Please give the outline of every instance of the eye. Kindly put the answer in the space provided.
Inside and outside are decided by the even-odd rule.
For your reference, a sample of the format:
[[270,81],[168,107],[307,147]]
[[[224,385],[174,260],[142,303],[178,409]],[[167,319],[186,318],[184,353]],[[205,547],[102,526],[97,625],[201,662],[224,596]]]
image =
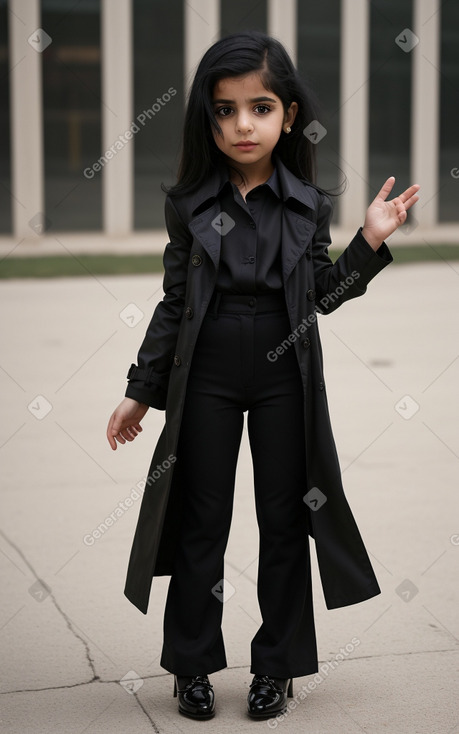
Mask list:
[[216,116],[225,117],[229,115],[232,111],[232,107],[219,107],[215,112]]
[[263,104],[259,104],[261,105],[258,105],[254,108],[257,113],[262,115],[266,114],[271,111],[271,108],[268,106]]

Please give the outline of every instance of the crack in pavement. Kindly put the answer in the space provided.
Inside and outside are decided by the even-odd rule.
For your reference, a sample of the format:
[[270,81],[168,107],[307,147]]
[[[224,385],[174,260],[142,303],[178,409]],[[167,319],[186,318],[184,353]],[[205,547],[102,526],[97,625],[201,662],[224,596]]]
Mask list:
[[[97,675],[93,658],[89,646],[86,641],[77,631],[71,620],[58,603],[52,591],[43,581],[38,575],[34,568],[20,548],[7,536],[0,527],[0,534],[7,544],[15,550],[32,574],[36,581],[49,590],[49,596],[58,612],[64,620],[68,629],[84,646],[86,660],[92,673],[92,677],[89,681],[85,681],[73,684],[35,689],[28,689],[0,692],[0,696],[14,693],[33,692],[67,689],[79,687],[97,682],[102,683],[100,676]],[[145,708],[138,696],[134,693],[136,703],[142,711],[150,723],[153,730],[156,734],[161,734],[161,730]],[[113,701],[101,712],[104,713],[112,705]],[[119,684],[119,680],[109,682]],[[95,723],[91,722],[90,726]]]
[[[349,657],[342,661],[342,664],[365,660],[380,659],[391,657],[397,657],[423,655],[431,655],[443,653],[457,652],[457,646],[434,650],[427,650],[396,652],[392,652],[380,654],[356,655]],[[41,688],[20,689],[5,691],[0,691],[0,696],[18,693],[29,693],[42,692],[75,688],[90,685],[94,683],[103,685],[120,684],[119,679],[111,679],[103,680],[98,676],[92,680],[71,684],[45,687]],[[142,675],[142,681],[166,677],[169,673],[156,675]],[[247,665],[228,666],[224,669],[230,671],[247,669],[251,666]],[[330,658],[318,660],[319,665],[329,662]],[[299,676],[303,678],[309,676]],[[137,696],[137,692],[133,695]]]
[[[67,627],[76,639],[80,640],[84,647],[86,660],[92,673],[92,679],[76,685],[80,685],[83,683],[91,683],[100,679],[95,670],[94,660],[91,655],[90,649],[86,641],[76,630],[72,622],[68,616],[60,606],[51,590],[49,590],[49,596],[58,612],[65,622]],[[29,569],[36,580],[46,588],[49,588],[38,575],[32,565],[21,550],[4,532],[0,527],[0,534],[8,545],[15,550]]]
[[119,683],[119,681],[103,681],[99,679],[93,679],[93,680],[70,684],[53,686],[49,686],[40,688],[34,688],[18,689],[6,691],[0,691],[0,696],[19,693],[31,693],[52,691],[56,691],[75,688],[89,685],[93,683]]
[[151,717],[150,715],[143,705],[138,696],[137,693],[134,693],[134,696],[138,705],[143,712],[147,719],[148,719],[152,726],[152,728],[156,734],[161,734],[161,730],[155,722]]

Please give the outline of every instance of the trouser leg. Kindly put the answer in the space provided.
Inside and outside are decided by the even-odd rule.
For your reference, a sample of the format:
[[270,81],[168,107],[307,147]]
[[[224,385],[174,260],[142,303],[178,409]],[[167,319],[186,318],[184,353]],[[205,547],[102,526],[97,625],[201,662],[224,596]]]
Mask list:
[[[303,500],[306,489],[306,467],[302,385],[298,366],[293,350],[290,354],[284,354],[272,368],[272,381],[267,367],[258,366],[257,374],[264,374],[266,379],[259,384],[257,399],[249,409],[248,427],[254,470],[255,498],[260,537],[258,576],[258,597],[263,623],[251,642],[251,672],[281,678],[304,676],[317,671],[317,652],[313,608],[307,516],[308,509]],[[259,327],[257,360],[266,359],[266,350],[260,322]]]
[[[223,560],[231,523],[236,466],[243,425],[243,411],[218,384],[212,371],[212,354],[206,353],[201,339],[202,349],[196,357],[194,374],[190,375],[177,453],[177,463],[182,479],[182,518],[178,544],[166,602],[164,621],[164,640],[161,664],[167,670],[181,675],[208,674],[227,666],[221,626],[223,602],[220,585],[224,575]],[[207,322],[210,340],[217,325]],[[201,365],[200,357],[208,359]]]

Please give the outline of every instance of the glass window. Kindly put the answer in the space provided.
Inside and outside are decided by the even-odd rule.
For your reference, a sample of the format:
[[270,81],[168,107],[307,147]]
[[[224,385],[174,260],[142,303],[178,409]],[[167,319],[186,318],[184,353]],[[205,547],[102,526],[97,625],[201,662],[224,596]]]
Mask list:
[[184,27],[183,4],[178,0],[134,0],[133,38],[134,68],[134,119],[144,120],[143,124],[136,122],[140,128],[135,137],[134,227],[139,229],[164,228],[164,194],[161,188],[161,182],[168,186],[176,182],[179,159],[184,112],[184,60],[183,49]]
[[267,31],[267,0],[220,0],[221,24],[221,36],[240,31],[249,30]]
[[442,3],[441,34],[440,118],[439,203],[439,220],[444,222],[451,221],[459,221],[459,144],[457,128],[457,107],[459,84],[459,4],[451,3]]
[[[340,47],[341,27],[340,0],[323,0],[318,3],[298,2],[298,69],[300,73],[312,87],[318,98],[321,110],[319,122],[327,130],[326,134],[317,145],[318,173],[318,184],[327,190],[333,191],[343,180],[343,175],[340,169],[339,148],[340,96]],[[340,198],[334,200],[334,221],[338,219]]]
[[43,53],[43,85],[45,192],[46,212],[53,230],[89,230],[100,229],[102,224],[101,176],[97,175],[89,181],[83,174],[85,167],[90,167],[101,156],[101,77],[100,50],[100,0],[82,0],[78,4],[73,0],[42,0],[42,12],[41,25],[53,40]]
[[10,234],[12,229],[11,202],[10,139],[10,108],[9,101],[10,97],[9,82],[8,30],[8,24],[6,0],[0,0],[0,232],[4,234]]
[[412,3],[398,0],[372,0],[370,7],[369,147],[369,175],[370,181],[369,200],[370,202],[390,174],[396,177],[394,193],[402,192],[410,183],[411,97],[411,70],[412,60],[411,53],[402,50],[395,40],[403,30],[412,28]]

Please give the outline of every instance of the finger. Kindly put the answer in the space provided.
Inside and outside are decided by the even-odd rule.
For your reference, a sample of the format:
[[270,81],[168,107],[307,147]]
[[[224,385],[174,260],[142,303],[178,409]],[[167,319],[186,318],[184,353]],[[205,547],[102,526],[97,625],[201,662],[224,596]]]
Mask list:
[[378,193],[375,199],[385,200],[392,190],[395,182],[395,177],[391,176],[386,181]]
[[399,216],[401,212],[405,212],[409,209],[419,200],[419,196],[414,194],[404,202],[402,196],[397,197],[393,199],[390,203],[394,205]]
[[113,450],[116,450],[117,446],[116,442],[114,439],[113,428],[113,424],[114,416],[112,415],[109,420],[106,433],[107,438],[110,445]]
[[124,443],[124,440],[120,441],[119,440],[119,434],[117,435],[113,435],[107,432],[107,437],[110,445],[113,450],[117,450],[117,441],[121,442],[119,443]]
[[130,425],[121,431],[122,435],[126,438],[126,440],[130,441],[134,440],[137,435],[138,435],[138,432],[135,427],[136,426]]
[[[402,194],[400,194],[398,198],[399,198],[405,203],[411,199],[419,190],[421,185],[415,184],[406,189]],[[415,201],[411,202],[414,203],[420,198],[416,197]]]
[[405,209],[405,207],[397,212],[398,222],[399,220],[399,225],[401,225],[405,223],[407,217],[407,213]]
[[113,450],[116,450],[117,446],[116,442],[113,436],[107,431],[107,438],[110,445]]
[[407,210],[411,208],[419,199],[419,196],[415,195],[414,195],[408,199],[404,204],[405,210]]
[[122,420],[114,413],[111,417],[109,423],[109,425],[107,430],[110,431],[111,435],[116,435],[121,430],[122,426]]

